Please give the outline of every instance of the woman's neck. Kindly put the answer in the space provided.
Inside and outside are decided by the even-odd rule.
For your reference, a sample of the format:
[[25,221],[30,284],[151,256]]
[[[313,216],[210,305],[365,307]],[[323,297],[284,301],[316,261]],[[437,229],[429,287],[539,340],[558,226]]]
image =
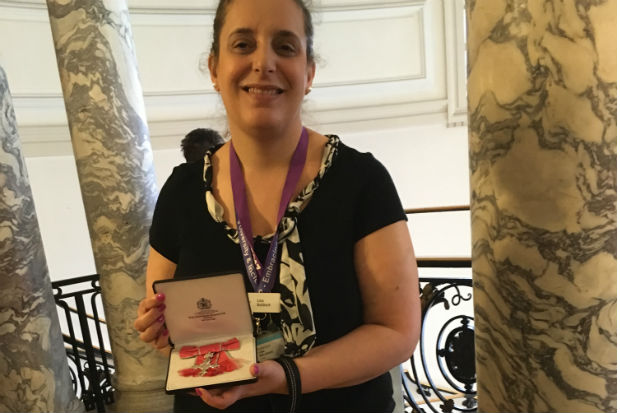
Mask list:
[[255,171],[282,168],[288,168],[290,160],[299,141],[303,125],[299,124],[287,131],[262,131],[249,134],[241,130],[233,130],[231,127],[231,140],[234,145],[235,151],[246,173],[249,171]]

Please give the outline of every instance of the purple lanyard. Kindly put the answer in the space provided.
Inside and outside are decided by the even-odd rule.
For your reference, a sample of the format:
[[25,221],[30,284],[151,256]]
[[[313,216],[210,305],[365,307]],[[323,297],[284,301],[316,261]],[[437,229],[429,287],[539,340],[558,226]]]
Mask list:
[[252,243],[252,230],[246,196],[245,185],[240,163],[232,142],[229,151],[231,180],[237,227],[239,235],[239,239],[244,265],[255,292],[271,292],[275,281],[274,270],[276,266],[278,239],[278,227],[304,168],[308,144],[308,134],[306,129],[302,127],[302,131],[299,141],[291,159],[282,194],[278,213],[276,229],[265,260],[266,266],[262,266],[255,253]]

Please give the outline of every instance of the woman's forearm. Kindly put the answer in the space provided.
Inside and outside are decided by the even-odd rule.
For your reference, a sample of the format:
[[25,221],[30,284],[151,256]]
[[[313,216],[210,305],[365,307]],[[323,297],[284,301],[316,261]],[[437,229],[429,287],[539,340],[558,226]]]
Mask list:
[[[405,361],[413,352],[418,339],[417,333],[403,333],[382,325],[372,324],[364,324],[343,337],[327,344],[319,346],[308,352],[305,356],[295,359],[300,372],[303,394],[327,388],[336,388],[350,386],[365,382],[380,375],[395,366]],[[416,328],[412,326],[412,332],[418,332]]]

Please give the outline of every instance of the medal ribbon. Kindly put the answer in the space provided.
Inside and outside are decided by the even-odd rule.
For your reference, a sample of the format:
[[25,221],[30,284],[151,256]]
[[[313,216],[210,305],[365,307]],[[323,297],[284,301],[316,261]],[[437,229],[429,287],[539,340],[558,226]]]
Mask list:
[[180,350],[179,354],[182,359],[195,357],[200,355],[204,355],[210,353],[216,353],[222,351],[232,350],[236,350],[240,348],[240,342],[236,337],[227,341],[220,343],[216,343],[207,345],[199,346],[183,346]]
[[276,266],[278,239],[278,227],[305,165],[308,143],[308,134],[306,129],[302,127],[301,136],[291,159],[280,201],[276,229],[265,260],[266,265],[262,265],[255,253],[252,243],[252,229],[245,188],[245,184],[240,163],[232,142],[229,150],[231,179],[235,213],[240,245],[244,263],[249,278],[255,292],[271,292],[275,281],[274,273]]

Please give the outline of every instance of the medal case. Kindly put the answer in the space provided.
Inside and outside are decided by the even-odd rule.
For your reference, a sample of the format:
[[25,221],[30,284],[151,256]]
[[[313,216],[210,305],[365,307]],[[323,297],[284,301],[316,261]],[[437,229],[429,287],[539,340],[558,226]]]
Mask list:
[[[233,273],[187,278],[155,281],[153,285],[154,292],[165,294],[165,308],[163,312],[171,346],[166,383],[166,393],[172,393],[198,387],[206,388],[247,383],[257,380],[251,375],[249,367],[256,362],[256,345],[251,314],[242,273]],[[229,358],[237,369],[219,372],[222,368],[208,367],[205,371],[196,366],[199,361],[209,360],[209,354],[200,354],[200,346],[207,351],[211,351],[222,342],[225,355],[215,352],[207,366],[225,365],[230,366]],[[210,376],[183,376],[181,372],[191,372],[197,368],[202,375],[206,371],[210,373],[218,373]],[[193,351],[197,355],[185,358],[181,357],[181,348],[185,357]]]

